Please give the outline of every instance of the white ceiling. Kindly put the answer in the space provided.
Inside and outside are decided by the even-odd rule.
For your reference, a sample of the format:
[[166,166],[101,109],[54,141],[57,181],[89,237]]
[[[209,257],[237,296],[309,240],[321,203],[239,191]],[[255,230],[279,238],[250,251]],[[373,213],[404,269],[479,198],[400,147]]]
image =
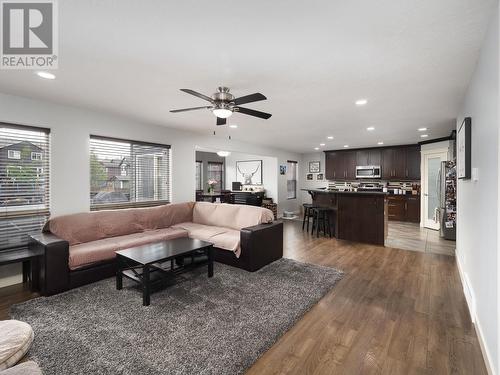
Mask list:
[[[215,117],[208,111],[169,114],[170,109],[205,105],[205,101],[179,91],[178,88],[190,88],[210,96],[220,84],[228,86],[237,97],[259,91],[268,97],[267,101],[249,104],[244,106],[272,113],[273,117],[263,120],[239,114],[233,115],[229,121],[238,125],[238,129],[224,129],[236,139],[302,152],[310,152],[323,141],[328,149],[374,145],[381,140],[388,144],[413,143],[421,140],[416,128],[428,126],[430,138],[447,136],[452,128],[475,64],[496,0],[413,0],[229,1],[197,1],[59,0],[59,67],[55,81],[42,80],[29,71],[0,71],[0,91],[74,105],[127,116],[142,121],[209,134],[215,129]],[[355,107],[354,100],[368,98],[367,106]],[[366,132],[367,126],[374,126],[376,131]],[[327,135],[336,136],[333,141],[326,140]]]

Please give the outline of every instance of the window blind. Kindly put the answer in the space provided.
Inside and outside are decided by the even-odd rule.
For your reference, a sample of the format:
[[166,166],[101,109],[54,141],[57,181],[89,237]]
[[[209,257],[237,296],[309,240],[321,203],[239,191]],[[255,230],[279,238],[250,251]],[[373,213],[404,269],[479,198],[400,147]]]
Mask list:
[[195,174],[196,184],[196,189],[199,190],[203,190],[203,186],[202,173],[203,163],[200,161],[196,161],[196,170]]
[[49,216],[50,200],[49,184],[50,146],[50,129],[0,123],[0,250],[26,247],[28,243],[28,235],[39,232]]
[[297,195],[297,169],[298,163],[295,161],[287,161],[287,199],[296,199]]
[[171,194],[170,172],[171,158],[169,145],[156,144],[143,142],[103,137],[91,135],[90,140],[90,194],[91,210],[152,206],[169,203]]

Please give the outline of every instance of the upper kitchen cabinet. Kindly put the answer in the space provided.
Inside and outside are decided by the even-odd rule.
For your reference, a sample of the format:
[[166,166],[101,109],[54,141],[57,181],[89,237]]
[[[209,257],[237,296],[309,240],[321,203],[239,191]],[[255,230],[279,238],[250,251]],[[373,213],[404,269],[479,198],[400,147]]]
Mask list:
[[411,146],[406,148],[406,179],[411,180],[420,180],[421,176],[421,155],[419,146]]
[[327,151],[325,155],[326,166],[325,171],[326,178],[329,180],[354,180],[356,177],[356,151]]
[[356,153],[356,165],[359,166],[380,166],[381,164],[381,150],[377,148],[378,149],[365,149],[357,150]]
[[356,180],[356,166],[381,166],[381,180],[399,181],[420,180],[420,147],[416,145],[405,146],[374,148],[351,150],[325,151],[326,163],[326,169],[325,173],[328,180]]

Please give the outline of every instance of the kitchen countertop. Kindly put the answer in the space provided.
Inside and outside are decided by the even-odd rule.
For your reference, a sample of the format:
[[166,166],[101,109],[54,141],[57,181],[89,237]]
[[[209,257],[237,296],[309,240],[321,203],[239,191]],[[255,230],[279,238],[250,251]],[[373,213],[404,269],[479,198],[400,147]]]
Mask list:
[[305,191],[318,193],[335,194],[339,194],[360,195],[383,195],[385,196],[390,194],[388,192],[374,191],[343,191],[324,189],[307,189],[305,188],[300,190]]

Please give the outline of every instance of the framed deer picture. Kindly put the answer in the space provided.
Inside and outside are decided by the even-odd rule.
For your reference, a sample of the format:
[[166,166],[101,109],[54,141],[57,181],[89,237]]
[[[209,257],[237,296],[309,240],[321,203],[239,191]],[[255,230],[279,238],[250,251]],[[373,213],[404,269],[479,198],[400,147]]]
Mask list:
[[244,185],[262,185],[262,160],[246,160],[244,161],[236,161],[236,175],[237,181]]

